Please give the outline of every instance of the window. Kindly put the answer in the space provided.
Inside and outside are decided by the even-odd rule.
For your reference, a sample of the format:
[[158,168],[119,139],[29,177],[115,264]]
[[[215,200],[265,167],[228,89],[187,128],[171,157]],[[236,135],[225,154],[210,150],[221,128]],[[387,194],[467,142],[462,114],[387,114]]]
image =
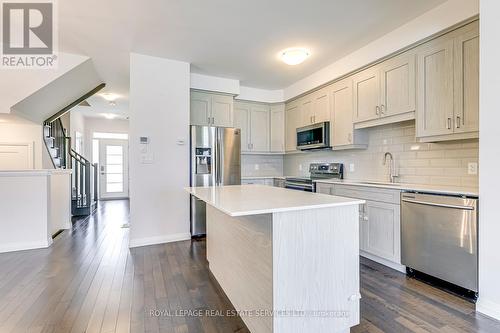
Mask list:
[[106,192],[112,193],[115,192],[123,192],[124,185],[123,164],[123,146],[106,145]]
[[94,132],[93,134],[93,138],[96,139],[115,139],[128,140],[128,134],[126,133],[118,133],[98,132]]

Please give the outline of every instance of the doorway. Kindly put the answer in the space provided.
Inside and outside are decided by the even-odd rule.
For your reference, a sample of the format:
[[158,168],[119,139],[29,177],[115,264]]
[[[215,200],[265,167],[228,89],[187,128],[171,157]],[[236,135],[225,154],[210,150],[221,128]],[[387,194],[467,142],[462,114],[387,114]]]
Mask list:
[[104,200],[128,198],[129,194],[128,156],[128,135],[124,134],[100,133],[94,133],[93,144],[93,162],[96,161],[99,167],[99,198]]

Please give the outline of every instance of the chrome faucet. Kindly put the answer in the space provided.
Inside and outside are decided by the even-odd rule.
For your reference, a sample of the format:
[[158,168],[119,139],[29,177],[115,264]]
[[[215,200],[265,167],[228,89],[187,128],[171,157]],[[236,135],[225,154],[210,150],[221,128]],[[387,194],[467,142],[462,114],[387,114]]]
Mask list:
[[387,161],[387,157],[391,158],[390,159],[389,169],[390,175],[390,182],[393,183],[395,182],[395,178],[399,177],[398,176],[396,172],[396,167],[395,162],[393,156],[390,152],[386,152],[384,156],[383,165],[386,165]]

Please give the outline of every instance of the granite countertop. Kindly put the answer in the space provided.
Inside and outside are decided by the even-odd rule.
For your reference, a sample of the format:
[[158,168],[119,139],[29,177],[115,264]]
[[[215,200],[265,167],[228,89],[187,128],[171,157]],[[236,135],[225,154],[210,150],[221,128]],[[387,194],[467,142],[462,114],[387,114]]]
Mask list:
[[299,191],[295,191],[287,189],[262,185],[232,185],[228,186],[204,187],[190,187],[185,189],[192,195],[221,211],[231,216],[243,216],[282,212],[325,208],[363,204],[364,200]]

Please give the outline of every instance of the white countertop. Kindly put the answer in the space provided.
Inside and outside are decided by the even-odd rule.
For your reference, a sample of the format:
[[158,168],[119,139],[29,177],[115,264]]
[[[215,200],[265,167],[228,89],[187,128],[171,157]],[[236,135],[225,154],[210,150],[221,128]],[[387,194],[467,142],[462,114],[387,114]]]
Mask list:
[[16,177],[37,176],[44,176],[62,174],[69,174],[72,172],[71,169],[27,169],[25,170],[6,170],[0,171],[0,177]]
[[244,176],[240,178],[243,180],[261,179],[284,179],[287,177],[283,176]]
[[479,189],[475,188],[458,186],[432,185],[413,184],[381,182],[373,181],[366,181],[358,180],[360,181],[352,180],[325,179],[323,180],[315,180],[315,182],[348,185],[368,187],[395,189],[405,191],[413,191],[456,195],[479,196]]
[[363,200],[293,190],[262,185],[232,185],[230,186],[206,187],[196,187],[186,188],[187,191],[194,196],[221,211],[233,217],[291,211],[325,208],[342,206],[364,204]]

